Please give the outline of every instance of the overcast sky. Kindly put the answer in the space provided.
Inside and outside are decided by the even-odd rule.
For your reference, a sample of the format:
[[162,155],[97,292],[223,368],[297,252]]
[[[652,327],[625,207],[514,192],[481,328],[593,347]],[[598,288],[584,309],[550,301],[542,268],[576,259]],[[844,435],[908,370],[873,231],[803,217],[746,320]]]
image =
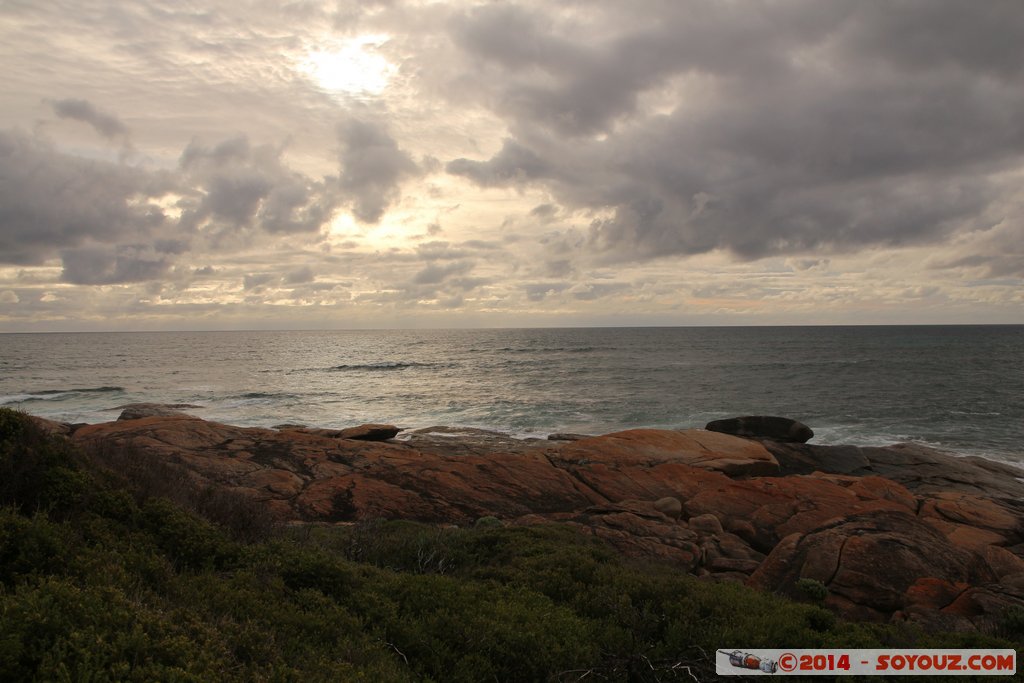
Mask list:
[[714,324],[1024,323],[1024,4],[1019,1],[693,0],[459,2],[2,0],[0,12],[0,331],[70,330]]

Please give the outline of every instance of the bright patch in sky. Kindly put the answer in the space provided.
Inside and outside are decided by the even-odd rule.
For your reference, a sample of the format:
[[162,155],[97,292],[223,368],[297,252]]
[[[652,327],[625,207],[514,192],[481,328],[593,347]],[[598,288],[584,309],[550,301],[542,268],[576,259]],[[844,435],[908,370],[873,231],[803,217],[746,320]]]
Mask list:
[[338,42],[329,47],[321,47],[310,52],[301,65],[302,70],[316,81],[319,86],[325,90],[354,95],[375,95],[381,93],[387,86],[394,68],[377,50],[388,39],[388,35],[364,35]]

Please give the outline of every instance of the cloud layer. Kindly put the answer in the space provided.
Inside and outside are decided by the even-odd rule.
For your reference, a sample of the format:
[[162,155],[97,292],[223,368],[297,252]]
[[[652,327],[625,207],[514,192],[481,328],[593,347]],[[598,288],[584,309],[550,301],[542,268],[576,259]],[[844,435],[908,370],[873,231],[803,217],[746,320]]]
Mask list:
[[[965,13],[962,3],[902,3],[898,11],[862,3],[751,3],[742,8],[720,1],[658,4],[657,21],[624,21],[621,29],[595,35],[581,22],[551,23],[539,9],[493,4],[468,13],[456,26],[459,45],[490,67],[488,100],[515,132],[491,159],[454,159],[447,169],[482,186],[542,184],[573,208],[607,207],[612,214],[591,224],[590,245],[615,260],[698,254],[722,248],[744,259],[805,252],[940,243],[955,234],[990,229],[1015,187],[1003,174],[1019,166],[1024,152],[1024,43],[1012,39],[1024,11],[1003,2]],[[500,37],[510,25],[516,38]]]
[[[199,310],[210,320],[333,325],[335,319],[360,325],[753,322],[942,320],[1023,322],[1024,247],[1024,9],[1018,3],[905,0],[886,6],[852,0],[731,3],[718,0],[552,3],[530,0],[472,3],[354,2],[242,7],[212,0],[200,6],[147,0],[92,7],[9,4],[2,7],[0,131],[0,329],[74,325],[118,311],[119,322],[187,326]],[[369,91],[357,87],[366,64],[386,64],[387,86]],[[337,74],[309,70],[312,54],[321,55]]]

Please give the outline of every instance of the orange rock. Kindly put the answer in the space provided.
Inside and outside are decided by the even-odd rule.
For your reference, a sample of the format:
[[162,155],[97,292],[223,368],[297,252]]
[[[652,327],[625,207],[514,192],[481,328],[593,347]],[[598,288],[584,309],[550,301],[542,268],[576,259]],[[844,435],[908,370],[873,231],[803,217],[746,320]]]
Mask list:
[[738,437],[700,430],[672,431],[664,430],[636,429],[570,442],[557,449],[551,456],[553,460],[581,463],[595,462],[620,465],[654,465],[662,463],[677,463],[708,470],[719,471],[731,476],[751,476],[778,473],[778,464],[774,457],[759,443]]
[[[518,524],[562,522],[609,541],[624,554],[663,560],[715,579],[746,579],[750,585],[798,596],[796,581],[815,578],[829,588],[825,604],[849,617],[876,620],[907,618],[924,624],[971,628],[992,624],[999,611],[1024,601],[1024,534],[1020,504],[1012,497],[988,498],[980,491],[1003,471],[912,448],[833,450],[823,447],[773,445],[792,466],[808,472],[818,463],[830,464],[842,473],[778,476],[778,463],[760,442],[704,431],[633,430],[575,441],[514,444],[505,435],[479,435],[479,440],[448,449],[444,437],[422,435],[408,442],[377,442],[338,438],[338,430],[274,430],[235,427],[188,417],[152,417],[80,427],[69,434],[101,460],[107,454],[137,463],[160,462],[177,467],[199,486],[216,485],[254,497],[287,519],[339,523],[362,519],[388,518],[461,525],[489,515]],[[905,460],[913,467],[907,486],[876,474],[880,467],[896,473]],[[937,490],[948,467],[952,478],[971,476],[969,489]]]
[[905,612],[909,605],[907,593],[922,578],[929,577],[953,584],[979,585],[993,581],[996,575],[978,555],[953,545],[948,539],[914,516],[903,512],[873,511],[852,516],[806,534],[792,534],[779,543],[750,579],[751,585],[797,596],[796,581],[800,578],[814,578],[825,584],[830,592],[826,603],[845,610],[850,605],[862,606],[880,615],[891,615],[899,611]]
[[1019,538],[1024,522],[1021,517],[994,500],[966,493],[949,491],[933,494],[925,502],[921,511],[922,517],[932,517],[966,525],[988,529],[1008,538]]

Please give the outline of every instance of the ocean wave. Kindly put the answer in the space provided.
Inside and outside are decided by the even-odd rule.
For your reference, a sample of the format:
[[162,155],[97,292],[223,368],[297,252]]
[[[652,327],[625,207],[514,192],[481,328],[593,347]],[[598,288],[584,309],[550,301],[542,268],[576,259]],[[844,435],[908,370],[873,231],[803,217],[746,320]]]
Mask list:
[[0,396],[0,405],[8,405],[32,401],[53,401],[75,396],[80,394],[125,392],[125,388],[114,386],[101,386],[103,387],[59,389],[33,391],[10,395]]
[[122,392],[126,390],[122,387],[118,386],[100,386],[102,387],[88,388],[58,389],[56,390],[46,390],[28,393],[39,396],[59,394],[70,393],[99,393]]
[[612,347],[576,346],[562,346],[560,347],[505,347],[492,350],[501,353],[515,353],[519,354],[542,353],[590,353],[600,351],[615,351]]
[[413,368],[452,368],[458,365],[454,363],[439,363],[407,361],[377,361],[379,362],[343,364],[328,367],[296,369],[290,370],[288,374],[297,373],[326,372],[363,372],[403,370]]
[[282,399],[295,399],[300,397],[296,394],[281,392],[248,392],[225,397],[229,400],[250,400],[271,399],[275,400]]

